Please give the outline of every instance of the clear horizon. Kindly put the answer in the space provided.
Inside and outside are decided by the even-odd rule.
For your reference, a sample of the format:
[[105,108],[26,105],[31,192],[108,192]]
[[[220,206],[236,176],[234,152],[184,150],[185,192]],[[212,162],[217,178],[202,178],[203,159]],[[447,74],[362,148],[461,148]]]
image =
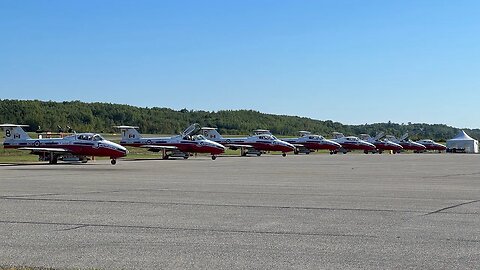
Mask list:
[[475,111],[480,100],[480,38],[478,34],[480,1],[445,2],[433,1],[405,1],[397,2],[375,1],[270,1],[210,1],[84,1],[80,2],[58,1],[4,1],[0,3],[0,85],[1,99],[32,99],[61,101],[108,102],[143,107],[165,107],[179,110],[183,108],[208,111],[249,109],[271,114],[290,115],[350,124],[378,123],[383,122],[444,124],[459,128],[480,128],[480,120]]

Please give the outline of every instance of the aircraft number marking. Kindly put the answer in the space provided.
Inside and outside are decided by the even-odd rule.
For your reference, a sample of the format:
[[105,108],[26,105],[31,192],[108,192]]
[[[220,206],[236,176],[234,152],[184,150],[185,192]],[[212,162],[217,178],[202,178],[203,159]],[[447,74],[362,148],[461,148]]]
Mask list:
[[6,132],[6,137],[10,137],[11,135],[11,131],[8,129],[7,128],[5,134]]

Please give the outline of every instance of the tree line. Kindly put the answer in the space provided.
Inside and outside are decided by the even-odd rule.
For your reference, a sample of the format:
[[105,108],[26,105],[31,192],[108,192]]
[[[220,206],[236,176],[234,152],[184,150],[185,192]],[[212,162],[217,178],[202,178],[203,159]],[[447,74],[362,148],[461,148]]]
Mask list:
[[[399,136],[407,132],[412,139],[428,138],[436,140],[446,140],[456,135],[459,129],[442,124],[410,123],[406,124],[390,123],[380,123],[360,125],[346,125],[328,120],[316,120],[304,117],[267,114],[251,110],[224,110],[213,112],[199,110],[195,111],[186,109],[178,110],[157,107],[149,108],[144,108],[127,105],[104,103],[87,103],[79,101],[69,101],[61,102],[30,100],[6,100],[0,100],[0,123],[26,124],[30,126],[26,131],[57,131],[59,125],[63,128],[69,126],[77,132],[89,132],[112,133],[117,132],[113,125],[130,125],[139,126],[140,133],[155,134],[178,134],[192,123],[198,123],[202,126],[216,127],[221,134],[249,134],[255,129],[269,129],[274,134],[282,136],[291,136],[298,135],[298,130],[305,130],[328,137],[334,132],[341,132],[347,135],[356,135],[364,133],[374,136],[379,132]],[[474,138],[480,138],[480,129],[465,129],[467,133]]]

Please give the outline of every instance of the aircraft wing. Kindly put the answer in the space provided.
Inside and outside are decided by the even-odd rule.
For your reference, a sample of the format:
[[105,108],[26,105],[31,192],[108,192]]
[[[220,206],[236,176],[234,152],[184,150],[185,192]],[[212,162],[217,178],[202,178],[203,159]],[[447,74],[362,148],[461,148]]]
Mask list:
[[57,153],[62,153],[71,152],[70,150],[62,148],[49,148],[31,147],[20,147],[22,148],[18,148],[18,150],[26,150],[36,152],[40,152]]
[[167,146],[151,145],[141,145],[143,146],[139,146],[143,148],[156,149],[160,149],[158,150],[163,149],[172,150],[179,149],[175,146]]
[[302,144],[291,144],[294,145],[296,147],[304,147],[304,145]]
[[225,144],[226,147],[233,148],[255,148],[251,145],[247,145],[231,144]]

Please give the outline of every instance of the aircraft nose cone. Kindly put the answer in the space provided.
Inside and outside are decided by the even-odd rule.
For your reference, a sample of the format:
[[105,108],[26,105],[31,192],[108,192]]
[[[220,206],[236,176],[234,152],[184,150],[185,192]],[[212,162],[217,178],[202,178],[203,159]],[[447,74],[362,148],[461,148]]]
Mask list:
[[116,143],[111,142],[113,143],[111,143],[117,150],[118,151],[123,153],[123,156],[126,156],[129,152],[125,147],[120,145]]
[[295,146],[289,143],[285,143],[285,147],[286,146],[292,150],[295,150]]
[[341,146],[339,143],[335,142],[331,141],[333,142],[330,142],[330,144],[337,147],[338,148],[342,147]]

